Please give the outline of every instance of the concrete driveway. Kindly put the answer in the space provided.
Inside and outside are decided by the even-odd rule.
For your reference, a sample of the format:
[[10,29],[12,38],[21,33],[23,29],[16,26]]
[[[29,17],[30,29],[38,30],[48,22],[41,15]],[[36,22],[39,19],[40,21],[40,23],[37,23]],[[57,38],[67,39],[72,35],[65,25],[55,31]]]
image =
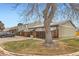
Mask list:
[[0,38],[0,44],[10,41],[14,41],[23,40],[30,39],[25,37],[19,36],[14,36],[16,37],[12,37]]

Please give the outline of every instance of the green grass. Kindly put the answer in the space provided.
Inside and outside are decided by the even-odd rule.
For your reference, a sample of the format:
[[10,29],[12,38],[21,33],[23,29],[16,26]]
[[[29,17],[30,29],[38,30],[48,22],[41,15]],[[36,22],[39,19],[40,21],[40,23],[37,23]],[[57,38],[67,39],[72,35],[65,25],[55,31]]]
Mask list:
[[3,47],[4,45],[4,49],[11,51],[15,51],[15,52],[19,50],[29,48],[33,49],[33,48],[37,47],[36,43],[34,43],[38,40],[34,40],[30,39],[32,40],[27,40],[17,41],[9,42],[2,45]]
[[79,39],[63,39],[65,40],[61,40],[66,43],[70,46],[77,47],[79,47]]
[[[41,40],[37,40],[29,39],[27,40],[18,41],[8,42],[1,45],[4,49],[9,51],[23,54],[33,54],[37,55],[35,54],[40,55],[56,55],[61,54],[70,53],[74,52],[79,51],[79,49],[74,49],[76,48],[75,47],[79,47],[79,40],[73,39],[64,39],[59,41],[62,42],[67,43],[67,45],[65,45],[61,44],[58,49],[52,48],[47,48],[43,45],[43,41]],[[74,48],[70,47],[67,46],[73,46]]]

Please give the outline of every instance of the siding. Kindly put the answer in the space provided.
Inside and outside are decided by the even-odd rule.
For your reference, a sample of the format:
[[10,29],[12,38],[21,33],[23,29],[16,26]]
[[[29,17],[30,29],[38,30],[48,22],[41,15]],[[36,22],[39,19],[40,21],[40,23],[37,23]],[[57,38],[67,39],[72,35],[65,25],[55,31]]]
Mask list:
[[75,37],[75,33],[76,31],[74,27],[73,27],[71,23],[68,22],[64,24],[59,26],[59,37],[63,37],[62,38],[66,37],[71,38],[71,37]]

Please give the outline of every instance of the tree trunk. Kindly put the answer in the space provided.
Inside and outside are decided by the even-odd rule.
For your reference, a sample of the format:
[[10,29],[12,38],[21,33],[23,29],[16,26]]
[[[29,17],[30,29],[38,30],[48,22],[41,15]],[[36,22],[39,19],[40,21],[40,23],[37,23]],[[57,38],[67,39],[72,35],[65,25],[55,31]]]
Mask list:
[[[52,35],[51,36],[50,23],[51,23],[52,19],[54,17],[54,13],[55,13],[56,7],[55,4],[47,4],[46,8],[45,9],[43,14],[44,14],[44,27],[45,27],[45,45],[46,47],[51,47],[54,46],[54,42],[52,41]],[[49,10],[51,11],[49,12]],[[51,10],[50,10],[51,9]]]
[[52,43],[53,44],[51,32],[50,27],[48,24],[51,24],[47,22],[47,19],[44,24],[45,28],[45,46],[47,47],[51,47]]

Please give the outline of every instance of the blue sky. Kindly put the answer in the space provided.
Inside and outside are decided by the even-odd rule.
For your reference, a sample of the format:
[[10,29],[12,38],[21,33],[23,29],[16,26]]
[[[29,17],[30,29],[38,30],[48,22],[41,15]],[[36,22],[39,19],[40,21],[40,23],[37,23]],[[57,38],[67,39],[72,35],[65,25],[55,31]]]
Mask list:
[[2,21],[5,25],[5,27],[11,27],[17,25],[19,16],[16,10],[13,10],[12,6],[14,5],[12,4],[0,4],[0,21]]
[[0,2],[0,21],[2,21],[5,25],[6,28],[12,27],[17,25],[17,24],[21,22],[20,18],[20,14],[19,13],[23,11],[26,5],[27,4],[24,5],[22,4],[17,7],[17,9],[14,9],[15,4],[9,3],[10,4],[6,3],[2,3],[2,5]]
[[[6,4],[1,3],[3,4],[0,3],[0,21],[2,21],[5,25],[5,27],[11,27],[15,26],[21,21],[20,18],[20,14],[19,13],[23,11],[27,5],[28,4],[20,4],[17,8],[17,9],[12,8],[16,5],[11,3],[12,4],[4,3]],[[31,19],[31,21],[32,21],[32,20]]]
[[[7,27],[13,27],[13,26],[16,26],[18,23],[20,23],[20,14],[19,13],[22,12],[25,8],[27,6],[27,4],[20,4],[17,8],[17,9],[12,8],[16,5],[11,3],[11,4],[5,3],[5,4],[2,4],[0,3],[0,21],[2,21],[5,25],[6,29]],[[62,13],[61,11],[64,11],[65,12],[65,10],[68,9],[63,4],[58,4],[59,7],[58,7],[58,11],[55,18],[56,21],[60,22],[60,20],[67,20],[67,16],[63,14]],[[45,5],[42,5],[42,4],[39,7],[40,7],[40,10],[43,10],[45,6]],[[78,21],[74,21],[77,27],[79,27],[79,24]],[[32,20],[28,22],[31,22],[35,20]],[[63,16],[65,16],[63,17]],[[66,17],[64,18],[64,17]],[[61,14],[61,15],[60,14]],[[61,18],[62,18],[62,19]]]

